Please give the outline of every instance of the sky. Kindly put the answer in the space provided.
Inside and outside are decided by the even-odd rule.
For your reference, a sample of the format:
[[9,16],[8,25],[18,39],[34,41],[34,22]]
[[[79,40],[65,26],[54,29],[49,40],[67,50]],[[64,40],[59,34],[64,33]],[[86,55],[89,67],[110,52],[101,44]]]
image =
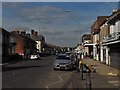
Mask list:
[[[118,8],[118,3],[116,2],[2,2],[2,27],[9,31],[11,31],[15,28],[17,27],[18,28],[20,27],[24,29],[28,32],[32,29],[39,31],[39,34],[45,36],[46,42],[50,44],[61,46],[68,46],[73,47],[77,45],[77,44],[81,42],[81,37],[83,34],[90,33],[91,26],[98,16],[109,16],[112,14],[112,10]],[[66,12],[67,9],[70,12]]]

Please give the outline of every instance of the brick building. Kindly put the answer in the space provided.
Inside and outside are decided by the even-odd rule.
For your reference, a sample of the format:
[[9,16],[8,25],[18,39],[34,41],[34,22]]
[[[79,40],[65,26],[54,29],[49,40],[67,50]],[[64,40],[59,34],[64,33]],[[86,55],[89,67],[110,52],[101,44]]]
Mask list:
[[[109,63],[106,61],[110,61],[108,59],[110,58],[108,58],[110,56],[106,55],[107,53],[107,47],[103,45],[103,40],[109,33],[109,28],[110,28],[108,24],[107,24],[109,16],[107,16],[101,24],[100,27],[99,37],[100,51],[100,61],[104,63]],[[107,56],[108,56],[108,57],[107,57]]]
[[24,56],[22,57],[27,58],[32,54],[36,52],[36,42],[31,39],[27,36],[25,31],[21,31],[17,30],[18,31],[12,31],[11,34],[13,34],[16,38],[16,53],[19,53],[17,54]]
[[96,20],[91,27],[91,33],[93,36],[93,45],[94,43],[93,48],[93,55],[95,60],[100,60],[100,26],[108,16],[98,16]]

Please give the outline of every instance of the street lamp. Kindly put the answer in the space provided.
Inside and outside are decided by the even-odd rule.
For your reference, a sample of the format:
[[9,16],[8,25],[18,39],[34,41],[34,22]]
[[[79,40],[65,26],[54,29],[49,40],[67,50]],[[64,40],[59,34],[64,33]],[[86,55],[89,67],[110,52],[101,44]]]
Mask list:
[[[81,59],[83,58],[79,58],[79,57],[83,57],[80,55],[80,52],[78,55],[78,65],[78,69],[80,69],[80,61],[83,61]],[[66,12],[68,13],[73,11],[69,10],[65,10],[65,12]],[[80,42],[80,37],[78,37],[78,45]],[[80,20],[80,18],[81,17],[77,16],[77,20]],[[80,29],[80,21],[79,24],[79,28],[77,29]],[[77,12],[79,12],[78,9]],[[76,11],[76,10],[75,9],[75,11]],[[82,75],[83,77],[83,74]]]
[[[74,11],[74,12],[79,12],[79,10],[69,10],[69,9],[67,9],[65,10],[66,13],[70,13],[71,12]],[[77,20],[80,20],[80,18],[79,15],[77,16],[77,13],[76,16],[77,16]],[[80,37],[78,38],[78,43],[80,43],[81,40],[80,40]],[[80,22],[79,22],[79,26],[78,29],[80,29]],[[79,13],[78,13],[79,14]]]

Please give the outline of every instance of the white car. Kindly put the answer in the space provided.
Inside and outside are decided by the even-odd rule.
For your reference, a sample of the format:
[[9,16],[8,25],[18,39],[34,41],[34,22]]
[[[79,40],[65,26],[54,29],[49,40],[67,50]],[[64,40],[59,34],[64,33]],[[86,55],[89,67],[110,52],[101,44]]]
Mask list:
[[30,54],[30,59],[41,59],[40,56],[41,55],[35,54],[31,55]]

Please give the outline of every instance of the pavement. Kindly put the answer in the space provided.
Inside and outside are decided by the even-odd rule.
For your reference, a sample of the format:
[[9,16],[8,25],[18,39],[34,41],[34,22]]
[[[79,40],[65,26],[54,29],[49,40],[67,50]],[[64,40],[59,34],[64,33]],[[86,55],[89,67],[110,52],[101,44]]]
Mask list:
[[[86,90],[86,87],[89,90],[95,89],[96,90],[100,89],[102,90],[106,89],[113,90],[120,90],[120,70],[114,68],[102,63],[99,61],[93,60],[95,59],[85,58],[83,61],[83,63],[85,63],[90,66],[92,65],[93,68],[96,69],[96,72],[91,72],[89,76],[89,73],[83,73],[83,77],[82,78],[82,73],[77,71],[76,70],[72,76],[71,82],[69,82],[68,87],[68,89],[73,88],[77,88],[77,90]],[[90,79],[89,77],[90,75]]]

